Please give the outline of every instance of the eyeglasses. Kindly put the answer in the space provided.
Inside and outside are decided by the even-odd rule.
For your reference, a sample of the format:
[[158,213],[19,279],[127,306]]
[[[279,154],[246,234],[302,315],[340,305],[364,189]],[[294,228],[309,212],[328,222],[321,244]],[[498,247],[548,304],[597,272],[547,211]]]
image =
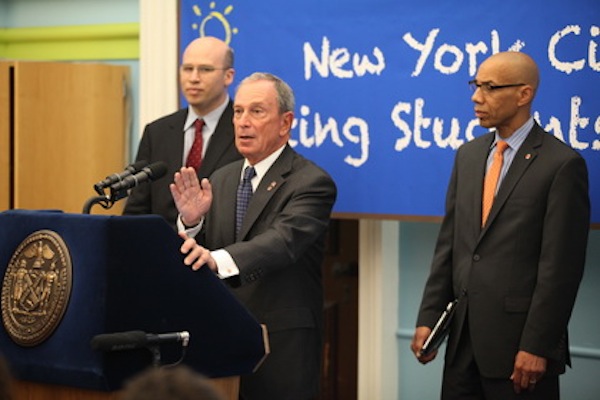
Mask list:
[[479,83],[477,80],[472,80],[468,82],[468,83],[472,91],[475,92],[479,87],[484,93],[489,93],[496,90],[505,88],[523,86],[527,84],[523,83],[512,84],[500,85],[494,85],[489,82],[483,82]]
[[198,72],[199,75],[207,75],[217,70],[226,70],[231,68],[229,67],[219,68],[207,65],[201,65],[197,66],[185,64],[180,66],[182,73],[189,74],[190,74],[194,72],[194,70]]

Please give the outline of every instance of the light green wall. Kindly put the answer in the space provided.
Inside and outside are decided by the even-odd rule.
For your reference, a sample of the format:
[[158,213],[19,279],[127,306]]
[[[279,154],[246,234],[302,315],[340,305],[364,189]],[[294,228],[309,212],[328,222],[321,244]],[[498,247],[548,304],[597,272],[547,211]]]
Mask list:
[[0,58],[20,60],[37,60],[52,61],[77,60],[96,61],[120,59],[139,60],[139,23],[122,23],[115,24],[75,25],[70,26],[44,27],[0,28]]
[[[134,158],[139,142],[138,132],[139,98],[139,5],[137,0],[64,0],[60,1],[28,0],[0,0],[0,59],[39,61],[96,62],[128,66],[131,74],[130,101],[132,116],[130,123],[129,137],[130,161]],[[115,171],[107,171],[108,175]]]

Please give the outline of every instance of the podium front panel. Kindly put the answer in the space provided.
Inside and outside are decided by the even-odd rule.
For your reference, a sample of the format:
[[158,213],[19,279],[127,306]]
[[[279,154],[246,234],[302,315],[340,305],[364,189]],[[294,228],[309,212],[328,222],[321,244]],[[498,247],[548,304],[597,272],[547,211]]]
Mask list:
[[184,354],[180,343],[160,344],[160,363],[167,364],[177,362],[183,354],[183,363],[210,377],[223,377],[251,373],[265,353],[262,330],[259,324],[233,296],[225,285],[206,267],[194,272],[184,265],[179,249],[183,241],[159,216],[111,216],[62,213],[58,211],[38,211],[14,210],[0,213],[0,270],[3,276],[15,250],[26,237],[37,231],[50,230],[57,233],[68,247],[72,263],[72,283],[70,296],[64,316],[52,334],[41,344],[29,347],[16,344],[4,328],[0,333],[0,347],[17,377],[24,380],[99,390],[116,390],[131,376],[151,366],[154,357],[147,348],[108,352],[95,351],[89,346],[93,337],[100,334],[139,330],[154,334],[186,331],[190,332],[190,342]]

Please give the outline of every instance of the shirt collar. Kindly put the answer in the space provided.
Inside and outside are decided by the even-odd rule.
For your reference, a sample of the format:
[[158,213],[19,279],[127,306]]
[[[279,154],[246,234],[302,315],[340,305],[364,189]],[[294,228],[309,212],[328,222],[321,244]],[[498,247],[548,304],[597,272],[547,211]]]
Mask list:
[[497,130],[495,134],[495,139],[492,145],[493,148],[500,139],[508,143],[510,149],[517,151],[525,140],[528,134],[531,130],[533,128],[534,122],[533,116],[530,116],[528,120],[512,134],[509,138],[505,139],[500,137]]
[[[284,150],[286,144],[285,144],[263,160],[252,166],[255,168],[256,178],[260,181]],[[243,176],[243,172],[247,166],[251,166],[247,159],[245,159],[244,162],[240,178]]]
[[214,131],[222,114],[227,106],[230,100],[229,96],[227,95],[223,103],[219,105],[216,109],[207,114],[203,116],[200,116],[196,114],[192,107],[188,104],[188,111],[185,123],[184,124],[184,132],[191,128],[194,123],[196,119],[203,119],[206,127],[210,131]]

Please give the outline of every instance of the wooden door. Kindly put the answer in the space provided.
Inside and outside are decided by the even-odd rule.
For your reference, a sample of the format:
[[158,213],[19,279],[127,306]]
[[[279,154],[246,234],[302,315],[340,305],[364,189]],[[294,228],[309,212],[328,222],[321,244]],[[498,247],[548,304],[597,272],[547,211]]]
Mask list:
[[323,279],[325,299],[324,317],[325,321],[325,330],[324,351],[322,368],[321,393],[317,400],[352,400],[357,398],[358,323],[358,245],[359,225],[358,220],[334,219],[330,222],[329,233],[323,271]]
[[[128,104],[129,72],[127,67],[102,64],[25,62],[13,62],[12,68],[13,102],[12,150],[13,174],[12,178],[13,207],[25,209],[58,209],[66,212],[81,213],[86,200],[96,195],[93,189],[94,184],[114,172],[121,171],[126,165],[129,121]],[[121,214],[122,204],[118,204],[107,212],[98,207],[93,213]]]
[[8,62],[0,62],[0,210],[5,210],[10,208],[10,201],[11,197],[10,188],[11,187],[10,180],[10,156],[11,152],[10,131],[10,126],[11,102],[10,104],[11,93],[10,78],[9,73],[11,64]]

